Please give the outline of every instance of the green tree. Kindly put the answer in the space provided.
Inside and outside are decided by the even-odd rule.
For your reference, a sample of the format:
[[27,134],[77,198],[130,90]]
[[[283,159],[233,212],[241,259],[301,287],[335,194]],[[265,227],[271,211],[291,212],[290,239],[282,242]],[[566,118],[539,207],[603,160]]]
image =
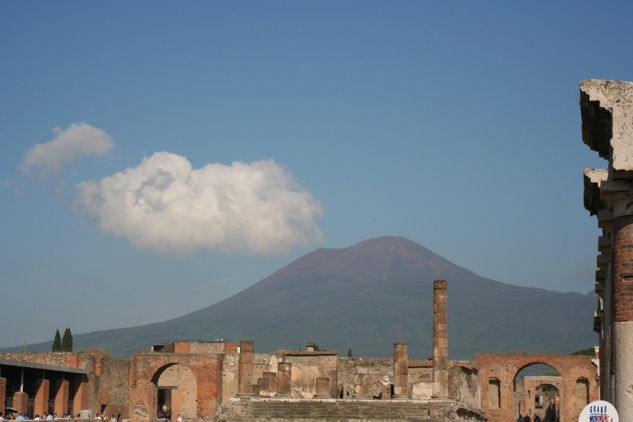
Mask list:
[[353,357],[352,350],[350,347],[347,352],[347,357]]
[[53,352],[57,352],[61,351],[61,338],[60,334],[59,329],[57,329],[55,335],[54,340],[52,346],[52,350]]
[[72,334],[70,328],[66,328],[66,329],[63,335],[61,343],[61,351],[68,352],[72,352],[73,348],[73,341]]

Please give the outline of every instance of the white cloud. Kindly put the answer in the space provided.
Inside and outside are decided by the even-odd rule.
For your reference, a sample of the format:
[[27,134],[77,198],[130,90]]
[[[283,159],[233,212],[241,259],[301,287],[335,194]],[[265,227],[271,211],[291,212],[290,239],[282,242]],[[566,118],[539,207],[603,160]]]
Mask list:
[[47,143],[37,144],[27,151],[21,167],[25,173],[42,178],[61,174],[64,169],[64,164],[73,162],[86,157],[107,154],[114,146],[109,135],[101,129],[95,128],[83,122],[71,124],[67,129],[63,130],[59,127],[54,128],[55,139]]
[[322,236],[315,220],[323,214],[319,202],[293,180],[290,174],[270,159],[251,163],[235,162],[229,166],[216,163],[209,164],[199,169],[193,169],[187,158],[167,152],[158,152],[146,158],[136,167],[126,169],[98,182],[84,182],[77,185],[76,207],[95,222],[103,231],[124,237],[142,249],[171,253],[185,253],[199,250],[241,251],[258,254],[282,254],[297,245],[307,246],[321,241]]

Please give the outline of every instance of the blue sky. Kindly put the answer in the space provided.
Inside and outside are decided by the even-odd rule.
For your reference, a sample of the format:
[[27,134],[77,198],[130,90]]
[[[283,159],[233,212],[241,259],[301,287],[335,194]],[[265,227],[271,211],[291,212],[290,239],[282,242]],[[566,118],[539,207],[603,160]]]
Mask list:
[[[598,229],[582,205],[582,169],[606,166],[581,140],[578,83],[587,78],[633,80],[633,3],[629,2],[325,2],[88,2],[0,2],[0,164],[0,278],[3,288],[3,313],[1,346],[48,340],[57,328],[69,327],[77,333],[165,320],[210,305],[248,286],[316,247],[339,248],[381,235],[402,235],[483,276],[517,285],[586,293],[593,288]],[[217,205],[212,218],[205,212]]]

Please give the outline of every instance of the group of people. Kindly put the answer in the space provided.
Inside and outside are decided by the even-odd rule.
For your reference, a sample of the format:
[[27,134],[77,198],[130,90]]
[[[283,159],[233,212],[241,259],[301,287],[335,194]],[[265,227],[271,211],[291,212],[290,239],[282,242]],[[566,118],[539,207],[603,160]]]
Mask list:
[[535,416],[534,419],[530,419],[532,418],[528,415],[522,416],[520,415],[517,420],[517,422],[542,422],[542,421],[538,415]]
[[[61,417],[56,414],[47,413],[41,416],[39,414],[35,415],[32,419],[27,415],[20,413],[17,414],[10,412],[6,415],[0,412],[0,422],[7,421],[27,421],[31,420],[36,421],[50,421],[63,419],[64,420],[79,420],[80,416],[79,413],[76,417],[73,415],[69,414],[61,416]],[[103,421],[107,421],[107,417],[103,415],[97,414],[95,419]],[[113,414],[109,421],[110,422],[118,422],[116,417]]]
[[73,419],[72,415],[65,415],[61,418],[56,414],[45,414],[41,416],[37,414],[31,419],[28,414],[26,415],[22,413],[17,414],[10,412],[5,415],[0,411],[0,421],[13,420],[19,421],[34,420],[38,421],[43,420],[49,421],[57,419]]
[[517,422],[558,422],[559,420],[555,407],[551,404],[547,409],[547,410],[543,419],[541,419],[537,414],[533,419],[528,415],[523,416],[519,415]]

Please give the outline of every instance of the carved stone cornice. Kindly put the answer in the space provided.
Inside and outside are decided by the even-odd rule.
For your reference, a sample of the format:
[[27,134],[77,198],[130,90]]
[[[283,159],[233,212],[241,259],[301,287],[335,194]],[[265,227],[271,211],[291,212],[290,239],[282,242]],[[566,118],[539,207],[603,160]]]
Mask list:
[[633,171],[633,82],[601,80],[590,79],[580,83],[580,103],[582,122],[582,133],[583,141],[592,149],[598,152],[601,157],[609,161],[611,167],[616,171]]

